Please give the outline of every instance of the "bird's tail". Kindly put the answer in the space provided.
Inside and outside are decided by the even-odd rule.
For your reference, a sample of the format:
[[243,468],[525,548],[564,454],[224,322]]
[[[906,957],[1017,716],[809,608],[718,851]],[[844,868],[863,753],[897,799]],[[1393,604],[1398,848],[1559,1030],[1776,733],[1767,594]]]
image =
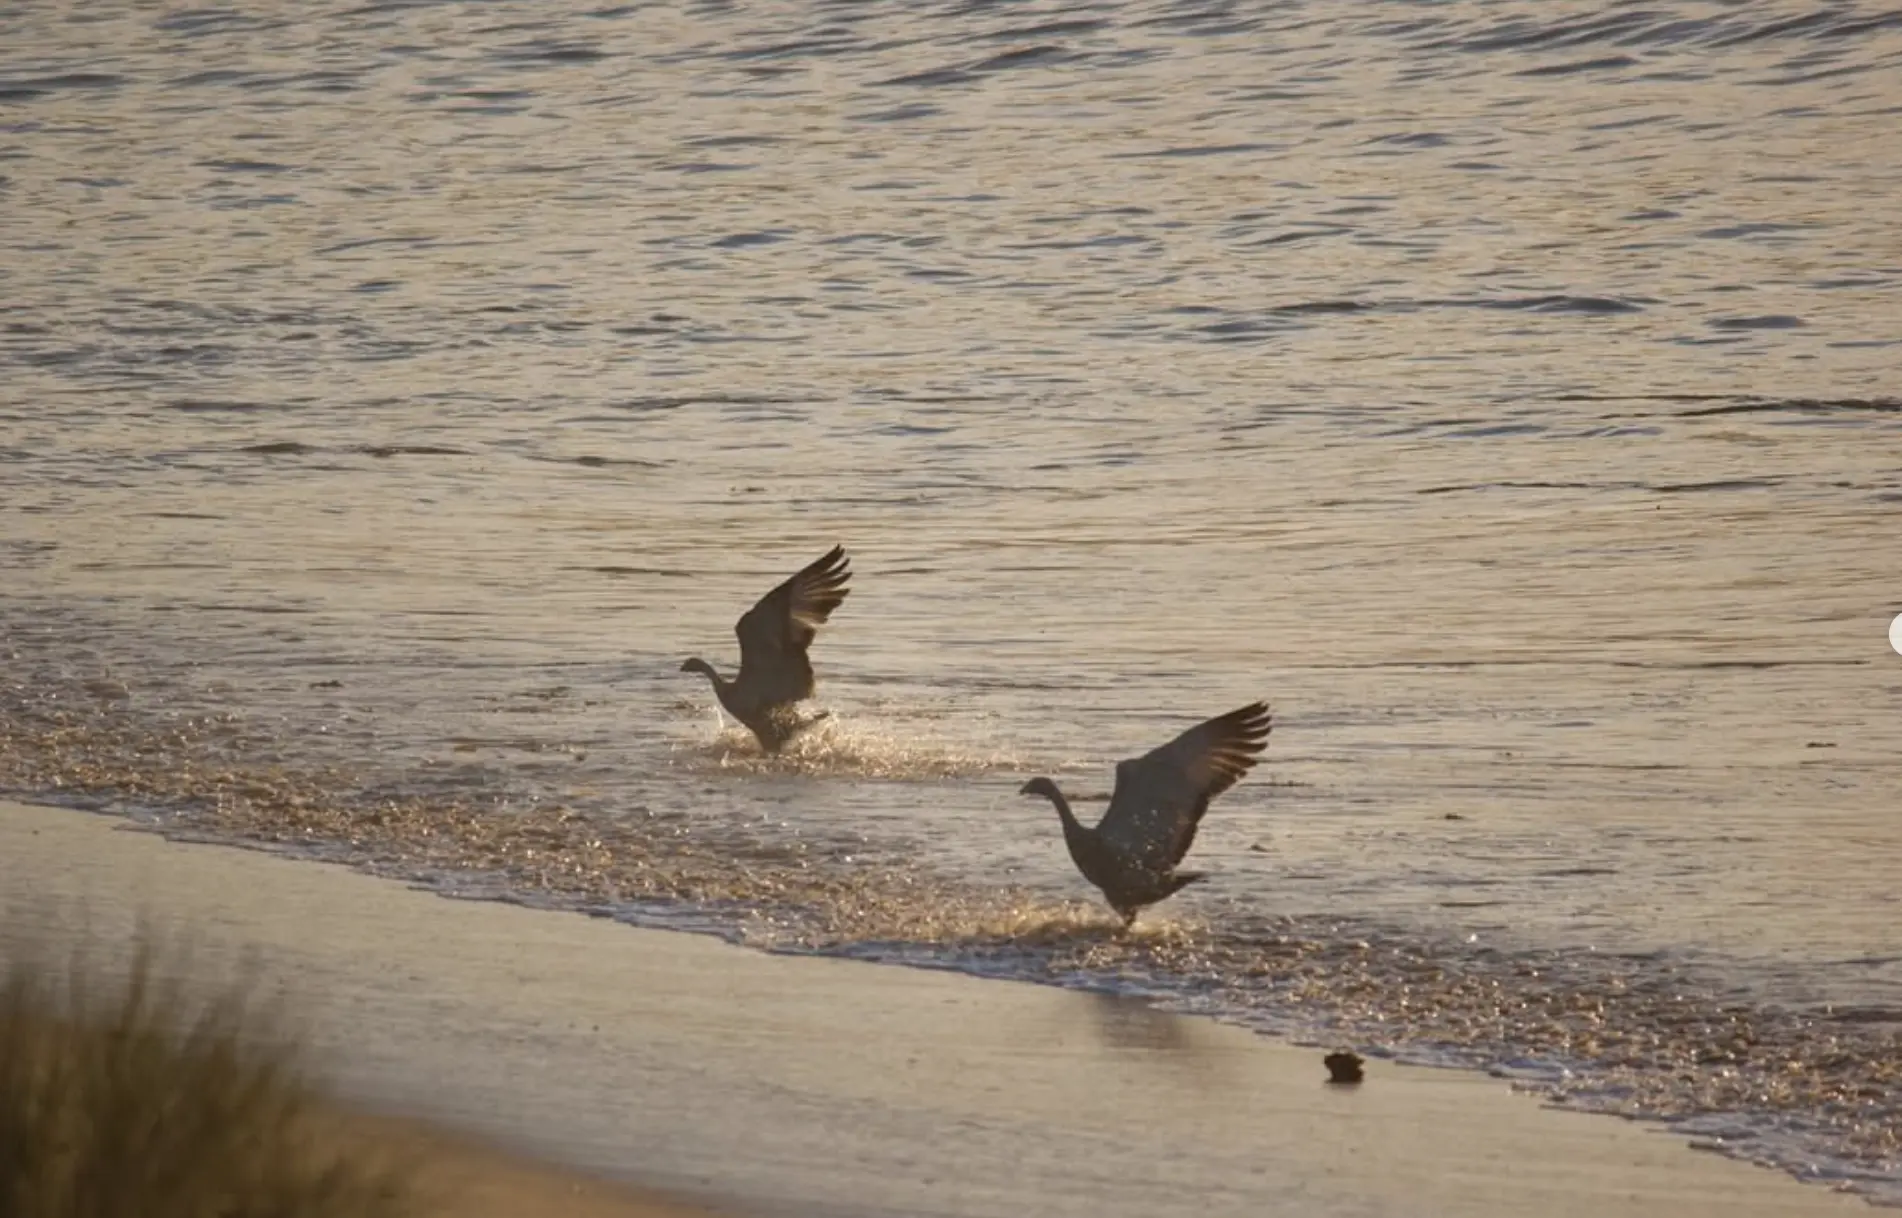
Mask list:
[[785,740],[789,741],[794,737],[802,734],[832,717],[831,710],[821,710],[810,714],[794,718],[786,725]]
[[1170,879],[1169,893],[1172,894],[1189,885],[1207,879],[1210,873],[1190,871],[1192,872],[1174,872]]

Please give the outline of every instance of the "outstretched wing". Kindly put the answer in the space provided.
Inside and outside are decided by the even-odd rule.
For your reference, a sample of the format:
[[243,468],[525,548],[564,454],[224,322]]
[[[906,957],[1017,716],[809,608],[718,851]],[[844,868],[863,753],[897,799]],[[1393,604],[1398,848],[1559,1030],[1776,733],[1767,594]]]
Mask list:
[[759,705],[768,706],[810,697],[815,689],[814,673],[806,653],[818,630],[848,595],[849,562],[841,545],[836,547],[773,589],[739,620],[735,628],[741,650],[741,667],[735,682]]
[[1232,786],[1256,764],[1273,724],[1267,705],[1255,702],[1191,728],[1169,743],[1141,757],[1119,762],[1110,804],[1097,829],[1102,839],[1133,863],[1158,873],[1170,870],[1187,854],[1209,802]]

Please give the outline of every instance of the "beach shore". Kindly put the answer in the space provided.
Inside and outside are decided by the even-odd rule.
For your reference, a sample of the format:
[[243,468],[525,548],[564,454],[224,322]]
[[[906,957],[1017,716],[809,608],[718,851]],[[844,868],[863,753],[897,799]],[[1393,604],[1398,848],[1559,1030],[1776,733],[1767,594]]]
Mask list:
[[128,951],[141,924],[192,943],[192,967],[220,976],[248,957],[306,1027],[320,1068],[346,1101],[426,1142],[435,1173],[489,1199],[456,1211],[483,1214],[688,1214],[693,1203],[735,1215],[1440,1215],[1820,1215],[1868,1209],[1861,1201],[1689,1147],[1685,1139],[1643,1124],[1553,1110],[1485,1076],[1371,1063],[1363,1086],[1328,1087],[1318,1052],[1125,1000],[935,971],[753,952],[703,936],[637,929],[579,915],[449,899],[336,867],[219,846],[177,843],[110,817],[0,801],[0,943],[89,944],[97,956]]

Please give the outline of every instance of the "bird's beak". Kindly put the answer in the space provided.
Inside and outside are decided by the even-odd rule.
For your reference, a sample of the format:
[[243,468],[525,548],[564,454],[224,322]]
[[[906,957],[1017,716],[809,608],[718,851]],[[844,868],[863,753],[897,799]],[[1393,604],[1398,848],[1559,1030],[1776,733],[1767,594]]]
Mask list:
[[690,660],[682,663],[679,670],[683,672],[692,671],[693,667],[692,661]]
[[1031,795],[1036,793],[1035,789],[1036,785],[1034,782],[1028,782],[1019,789],[1019,795]]

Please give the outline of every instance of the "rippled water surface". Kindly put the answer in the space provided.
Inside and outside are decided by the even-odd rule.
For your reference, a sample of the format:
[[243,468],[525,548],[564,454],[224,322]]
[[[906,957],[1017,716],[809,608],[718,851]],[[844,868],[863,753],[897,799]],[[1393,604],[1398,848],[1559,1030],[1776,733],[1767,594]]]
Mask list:
[[[1857,5],[1436,3],[762,4],[379,3],[180,10],[32,1],[0,16],[0,785],[172,818],[179,830],[288,843],[443,884],[838,951],[1126,989],[1273,1030],[1507,1069],[1574,1103],[1675,1117],[1731,1151],[1902,1199],[1902,662],[1883,638],[1902,601],[1901,15]],[[1277,709],[1268,760],[1210,813],[1194,861],[1214,873],[1119,940],[1069,863],[1048,807],[1015,794],[1035,771],[1102,799],[1113,762],[1256,696]],[[723,724],[685,655],[735,662],[731,622],[760,592],[837,541],[854,556],[855,590],[814,649],[833,726],[773,763]]]

